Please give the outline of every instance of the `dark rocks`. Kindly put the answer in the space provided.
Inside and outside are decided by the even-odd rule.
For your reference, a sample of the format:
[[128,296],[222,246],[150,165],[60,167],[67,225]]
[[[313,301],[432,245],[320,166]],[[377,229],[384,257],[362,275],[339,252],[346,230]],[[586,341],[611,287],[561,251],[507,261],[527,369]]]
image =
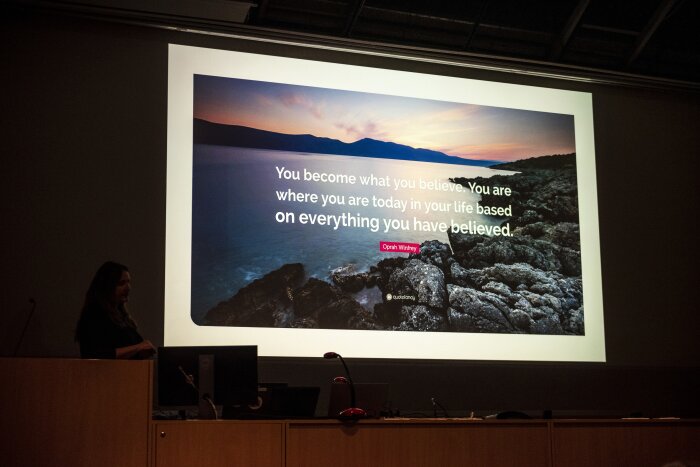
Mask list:
[[436,240],[423,242],[420,246],[420,253],[409,255],[409,259],[417,259],[425,263],[434,265],[441,269],[445,273],[449,273],[450,267],[454,260],[450,246]]
[[382,329],[393,329],[401,323],[402,317],[402,302],[394,300],[389,301],[385,301],[374,305],[374,315]]
[[407,296],[414,297],[415,303],[437,308],[445,308],[447,296],[445,285],[444,275],[441,269],[434,265],[426,263],[417,259],[410,259],[403,268],[395,270],[389,278],[386,284],[382,289],[383,292],[392,294],[392,296]]
[[314,278],[310,278],[305,285],[294,292],[294,310],[296,317],[301,318],[311,317],[315,319],[319,313],[319,309],[326,306],[340,295],[336,288],[324,281]]
[[404,264],[409,260],[403,257],[392,257],[380,261],[375,267],[370,269],[371,273],[376,276],[376,283],[382,291],[385,289],[390,277],[395,270],[403,268]]
[[205,317],[205,325],[228,326],[283,326],[292,302],[291,295],[292,289],[299,285],[303,279],[304,274],[302,263],[287,264],[242,288],[230,299],[220,303],[210,310]]
[[318,279],[310,278],[303,286],[299,286],[303,279],[303,268],[299,263],[285,265],[243,288],[229,300],[219,304],[207,313],[205,325],[232,326],[320,328],[343,329],[375,329],[374,316],[339,288]]
[[[303,271],[301,264],[286,265],[243,288],[229,301],[221,303],[207,313],[206,324],[220,325],[442,332],[577,335],[585,334],[575,161],[575,155],[540,158],[504,165],[504,169],[522,171],[516,175],[453,180],[466,186],[470,180],[484,186],[511,187],[512,196],[483,196],[481,202],[483,206],[502,207],[511,206],[513,215],[502,224],[510,223],[512,236],[489,236],[448,232],[449,244],[434,240],[422,242],[419,253],[404,257],[388,257],[360,273],[352,263],[330,271],[330,282],[312,278],[302,285]],[[366,309],[353,298],[352,294],[378,286],[382,301]]]
[[443,331],[447,330],[447,320],[444,314],[430,307],[423,305],[405,305],[401,307],[401,322],[393,328],[394,330],[405,331]]
[[356,292],[361,290],[366,286],[368,279],[368,273],[357,273],[355,265],[347,265],[335,269],[331,271],[331,278],[332,282],[346,292]]
[[576,223],[563,222],[555,224],[549,224],[542,222],[538,222],[529,224],[515,230],[515,234],[531,237],[534,239],[548,241],[560,246],[577,250],[580,249],[580,234],[579,225]]
[[468,288],[456,286],[449,284],[448,288],[450,308],[446,311],[451,330],[459,332],[470,332],[505,333],[513,332],[517,329],[508,319],[509,310],[507,304],[494,294],[483,292]]
[[477,177],[473,179],[455,178],[454,182],[467,186],[470,181],[483,186],[492,186],[509,187],[511,191],[511,196],[499,196],[491,194],[482,195],[481,204],[487,206],[501,207],[512,206],[512,216],[509,220],[510,225],[514,227],[523,226],[538,222],[543,222],[554,224],[561,222],[578,223],[578,202],[577,181],[575,165],[575,155],[557,156],[568,159],[567,163],[562,163],[560,167],[548,166],[538,166],[536,160],[532,159],[529,166],[523,160],[519,167],[505,164],[494,168],[501,168],[507,170],[521,170],[521,173],[514,175],[498,175],[488,178]]
[[[461,287],[448,284],[450,308],[447,315],[451,322],[473,329],[475,325],[483,330],[474,332],[525,332],[541,334],[581,334],[583,330],[583,318],[582,311],[583,295],[581,278],[567,277],[555,272],[541,271],[527,264],[520,263],[512,265],[499,264],[488,268],[468,270],[465,274],[473,287]],[[496,309],[500,312],[503,318],[497,314]]]
[[466,255],[478,245],[489,240],[490,237],[483,235],[454,233],[448,230],[448,236],[454,255],[458,262],[465,261]]
[[307,323],[317,323],[317,327],[329,329],[346,329],[358,326],[363,329],[372,328],[372,318],[358,302],[346,295],[338,288],[318,279],[311,278],[304,286],[294,292],[294,311],[297,318],[307,319]]
[[513,237],[498,236],[488,237],[477,235],[449,232],[448,235],[458,262],[468,268],[477,268],[486,267],[497,263],[512,264],[522,262],[543,270],[560,272],[569,276],[579,276],[581,272],[580,252],[578,248],[578,225],[567,223],[562,223],[551,225],[539,222],[516,230]]

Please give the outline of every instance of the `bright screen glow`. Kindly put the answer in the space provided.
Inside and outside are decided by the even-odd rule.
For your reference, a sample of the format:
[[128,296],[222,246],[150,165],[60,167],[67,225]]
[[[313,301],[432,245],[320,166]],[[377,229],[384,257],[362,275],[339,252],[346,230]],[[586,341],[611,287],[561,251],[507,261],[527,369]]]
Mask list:
[[218,345],[258,345],[259,356],[318,356],[331,349],[346,357],[554,361],[605,361],[591,94],[586,93],[174,45],[169,46],[165,325],[165,346]]

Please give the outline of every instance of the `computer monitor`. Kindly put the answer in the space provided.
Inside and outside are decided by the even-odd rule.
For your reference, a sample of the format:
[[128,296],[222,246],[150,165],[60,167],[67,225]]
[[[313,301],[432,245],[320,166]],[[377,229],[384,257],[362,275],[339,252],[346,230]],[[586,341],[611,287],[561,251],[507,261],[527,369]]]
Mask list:
[[235,406],[256,404],[258,395],[257,354],[257,346],[187,346],[185,347],[161,347],[158,351],[158,405],[163,406],[178,406],[199,405],[201,396],[207,393],[216,405]]

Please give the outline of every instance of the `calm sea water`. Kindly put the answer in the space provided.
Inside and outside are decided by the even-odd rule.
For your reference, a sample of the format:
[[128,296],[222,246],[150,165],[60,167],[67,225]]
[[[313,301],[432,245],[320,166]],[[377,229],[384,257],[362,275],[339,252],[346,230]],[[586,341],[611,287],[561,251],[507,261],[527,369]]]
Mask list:
[[[420,243],[434,239],[448,243],[446,232],[414,230],[414,219],[430,222],[466,222],[471,219],[484,224],[499,225],[502,219],[455,212],[454,203],[476,204],[478,194],[420,189],[420,183],[442,183],[453,177],[485,177],[506,172],[477,167],[346,156],[326,155],[203,145],[195,145],[193,174],[192,279],[192,318],[197,323],[216,303],[229,298],[244,286],[287,263],[302,262],[308,276],[327,279],[331,270],[352,263],[361,271],[387,257],[407,254],[380,252],[379,241]],[[377,233],[366,227],[340,227],[334,231],[334,225],[300,224],[300,213],[311,215],[320,214],[376,219],[379,223]],[[303,180],[304,170],[311,173],[354,175],[359,179],[355,184],[324,183]],[[290,189],[296,193],[317,194],[318,203],[278,200],[277,191],[286,192]],[[379,180],[389,177],[390,187],[362,185],[359,178],[372,176]],[[409,230],[385,231],[383,219],[392,219],[409,226]],[[333,195],[346,203],[322,206],[321,195]],[[351,196],[369,198],[369,206],[349,206]],[[280,178],[278,170],[283,168],[293,173],[299,172],[300,180]],[[286,217],[295,222],[281,223],[276,220],[276,213],[292,213]],[[395,180],[405,180],[407,185],[414,184],[415,188],[394,188]],[[385,203],[389,206],[373,206],[372,196]],[[390,207],[402,201],[406,203],[406,209]],[[429,212],[425,203],[436,203]]]

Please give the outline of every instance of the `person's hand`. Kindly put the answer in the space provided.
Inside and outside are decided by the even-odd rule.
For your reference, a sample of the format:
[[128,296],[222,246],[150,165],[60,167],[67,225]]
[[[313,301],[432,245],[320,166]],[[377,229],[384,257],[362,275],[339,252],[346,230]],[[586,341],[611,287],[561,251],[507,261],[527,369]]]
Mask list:
[[152,356],[156,353],[156,349],[154,345],[148,340],[144,340],[138,344],[139,348],[137,352],[138,357],[143,359],[144,358],[148,358]]

